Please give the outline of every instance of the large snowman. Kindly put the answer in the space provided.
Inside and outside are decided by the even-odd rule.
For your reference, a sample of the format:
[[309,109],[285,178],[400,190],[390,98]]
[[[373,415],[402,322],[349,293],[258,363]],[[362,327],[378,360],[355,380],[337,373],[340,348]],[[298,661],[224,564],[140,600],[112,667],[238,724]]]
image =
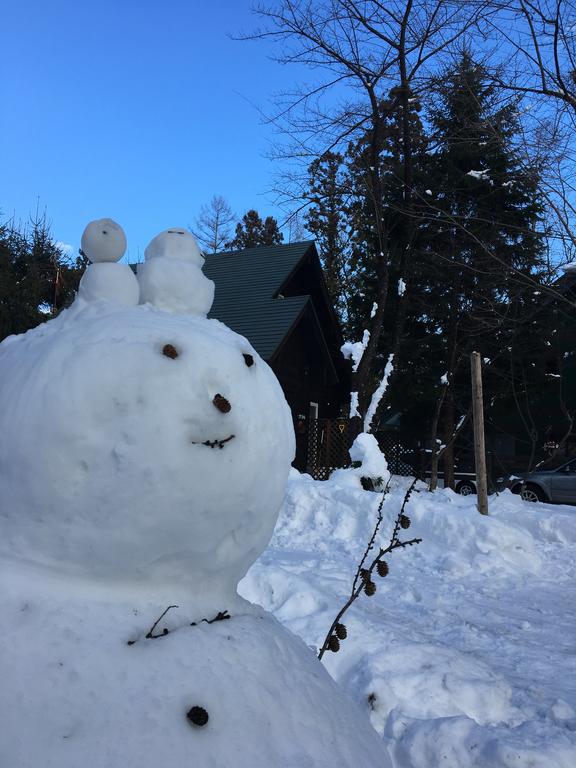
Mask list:
[[120,260],[126,248],[126,236],[116,223],[106,218],[88,225],[81,244],[90,261],[72,307],[31,332],[6,339],[0,346],[0,710],[0,767],[5,768],[218,768],[300,767],[385,768],[389,763],[384,747],[360,712],[341,693],[309,650],[260,608],[239,598],[235,587],[270,540],[295,448],[291,416],[276,378],[247,340],[207,316],[215,288],[202,272],[203,258],[191,234],[179,227],[164,231],[149,244],[137,278]]

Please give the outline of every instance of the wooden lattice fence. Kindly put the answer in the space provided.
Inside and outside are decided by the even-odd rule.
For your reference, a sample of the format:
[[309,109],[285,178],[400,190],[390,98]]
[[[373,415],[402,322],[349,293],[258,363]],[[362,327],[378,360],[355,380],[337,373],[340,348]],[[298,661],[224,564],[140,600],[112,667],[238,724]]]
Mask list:
[[349,421],[345,419],[316,419],[309,422],[307,472],[318,480],[326,480],[334,469],[348,466],[350,462],[348,451],[348,435]]
[[[350,460],[348,452],[349,440],[349,421],[345,419],[318,419],[309,421],[308,444],[307,472],[318,480],[326,480],[334,469],[350,466]],[[397,432],[380,432],[376,436],[387,460],[390,471],[394,474],[408,476],[413,475],[417,470],[417,456],[415,451],[405,439]]]

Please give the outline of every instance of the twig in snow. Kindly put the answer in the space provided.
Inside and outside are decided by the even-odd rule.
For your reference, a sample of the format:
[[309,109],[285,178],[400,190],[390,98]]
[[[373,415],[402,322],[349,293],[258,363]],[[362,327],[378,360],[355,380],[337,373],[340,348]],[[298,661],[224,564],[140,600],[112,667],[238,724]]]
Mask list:
[[[231,618],[227,610],[220,612],[214,617],[210,619],[203,618],[200,623],[204,622],[210,624],[220,621],[227,620]],[[191,622],[190,626],[197,626],[198,622]]]
[[231,435],[224,439],[211,441],[207,440],[202,442],[198,441],[191,441],[192,444],[197,445],[201,445],[209,447],[213,449],[217,447],[221,450],[225,444],[234,439],[235,435]]
[[145,636],[146,639],[153,639],[164,636],[169,634],[169,630],[166,628],[163,629],[161,633],[155,635],[154,632],[155,629],[164,616],[168,613],[169,609],[177,608],[180,606],[174,605],[169,605],[152,626],[149,631]]
[[[168,612],[169,610],[180,607],[176,605],[169,605],[163,612],[160,616],[154,623],[148,632],[145,636],[146,639],[154,639],[165,636],[169,634],[169,630],[165,627],[160,634],[154,634],[154,631],[159,623]],[[136,640],[127,641],[127,645],[132,645],[136,643]]]
[[[159,634],[154,634],[154,631],[162,619],[170,609],[180,607],[176,605],[172,605],[167,607],[158,619],[154,623],[148,632],[145,636],[146,639],[154,639],[166,636],[171,631],[165,628]],[[189,626],[196,626],[200,623],[204,622],[208,624],[212,624],[216,622],[230,619],[231,617],[227,610],[218,612],[216,616],[211,619],[204,618],[199,622],[191,622]],[[136,640],[131,640],[126,643],[132,645],[136,643]]]

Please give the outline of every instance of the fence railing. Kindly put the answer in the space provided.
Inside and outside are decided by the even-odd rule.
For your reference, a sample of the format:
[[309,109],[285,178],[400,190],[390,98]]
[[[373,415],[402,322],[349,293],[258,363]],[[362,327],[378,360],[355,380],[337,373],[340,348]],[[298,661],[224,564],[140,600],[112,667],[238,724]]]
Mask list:
[[[318,480],[326,480],[334,469],[350,466],[350,460],[348,452],[349,442],[349,419],[317,419],[309,421],[308,434],[307,472]],[[410,444],[399,432],[378,432],[376,436],[387,460],[389,469],[393,474],[409,476],[419,472],[420,468],[420,459],[417,447]]]

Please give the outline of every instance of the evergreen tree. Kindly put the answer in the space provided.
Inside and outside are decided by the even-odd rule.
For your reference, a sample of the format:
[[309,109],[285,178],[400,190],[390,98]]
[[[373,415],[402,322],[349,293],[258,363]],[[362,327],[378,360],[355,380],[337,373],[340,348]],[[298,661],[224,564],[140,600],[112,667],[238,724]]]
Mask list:
[[70,303],[77,288],[85,263],[81,258],[71,262],[52,239],[45,217],[34,219],[28,229],[18,228],[11,224],[0,224],[0,340],[8,335],[24,332],[55,315],[60,309]]
[[[426,252],[416,279],[416,291],[420,297],[419,320],[439,341],[434,350],[436,369],[440,365],[445,369],[446,379],[436,383],[436,411],[442,412],[443,440],[447,441],[454,431],[458,407],[469,401],[468,356],[473,349],[491,360],[501,359],[522,323],[526,294],[532,291],[531,279],[539,280],[543,267],[543,235],[538,229],[542,212],[538,173],[521,162],[514,143],[518,133],[517,104],[512,102],[502,106],[495,93],[489,73],[465,51],[457,63],[438,80],[435,91],[435,103],[429,114],[436,149],[430,156],[430,188],[434,202],[424,229]],[[488,376],[485,382],[485,392],[488,399],[502,391],[503,381]],[[452,457],[449,449],[445,454],[448,483],[453,475]],[[433,452],[437,435],[431,434]]]
[[[320,244],[327,276],[337,303],[347,294],[346,310],[342,315],[349,338],[360,338],[368,322],[380,281],[381,255],[375,249],[373,148],[379,146],[380,203],[386,235],[387,293],[384,325],[377,358],[382,369],[390,351],[396,352],[394,372],[386,398],[394,409],[409,414],[420,438],[425,424],[447,443],[470,402],[468,356],[476,348],[492,361],[484,383],[487,401],[503,396],[513,385],[501,366],[510,366],[509,347],[520,358],[513,364],[536,383],[534,352],[527,326],[534,314],[531,293],[543,276],[542,207],[537,169],[525,167],[515,146],[519,131],[516,102],[501,105],[493,88],[491,75],[465,51],[458,62],[439,77],[428,99],[427,132],[420,117],[421,104],[411,96],[410,110],[412,201],[406,206],[401,95],[394,89],[380,104],[379,136],[376,141],[369,131],[349,146],[344,157],[330,152],[310,165],[308,227]],[[451,448],[446,451],[446,465],[450,471]],[[540,355],[545,342],[536,342]]]
[[349,255],[348,251],[347,191],[348,174],[343,164],[344,158],[339,153],[327,152],[311,164],[308,170],[309,176],[307,198],[311,204],[305,216],[307,229],[316,240],[329,294],[341,318],[346,322],[349,299],[347,275]]
[[[413,200],[408,211],[405,202],[402,106],[402,98],[394,88],[387,98],[380,101],[382,135],[378,142],[381,147],[379,158],[379,176],[384,180],[380,187],[383,228],[386,233],[387,253],[378,253],[375,235],[374,204],[371,198],[373,192],[371,180],[373,158],[371,153],[372,139],[370,130],[357,142],[349,146],[347,154],[351,195],[349,201],[351,236],[352,245],[350,259],[356,285],[351,292],[350,325],[356,337],[370,314],[376,294],[382,260],[386,260],[388,269],[386,311],[380,347],[381,353],[398,352],[399,308],[403,294],[403,287],[409,277],[408,269],[416,270],[419,257],[419,229],[413,226],[419,215],[417,204]],[[427,167],[427,139],[419,113],[421,108],[418,99],[410,98],[410,117],[412,180],[416,189],[425,183],[422,179]],[[414,262],[409,266],[404,259],[409,248]]]
[[258,213],[255,209],[250,209],[242,218],[241,222],[236,225],[235,235],[234,239],[227,244],[227,247],[233,250],[238,250],[260,246],[280,244],[283,240],[283,236],[274,217],[269,216],[263,221]]

